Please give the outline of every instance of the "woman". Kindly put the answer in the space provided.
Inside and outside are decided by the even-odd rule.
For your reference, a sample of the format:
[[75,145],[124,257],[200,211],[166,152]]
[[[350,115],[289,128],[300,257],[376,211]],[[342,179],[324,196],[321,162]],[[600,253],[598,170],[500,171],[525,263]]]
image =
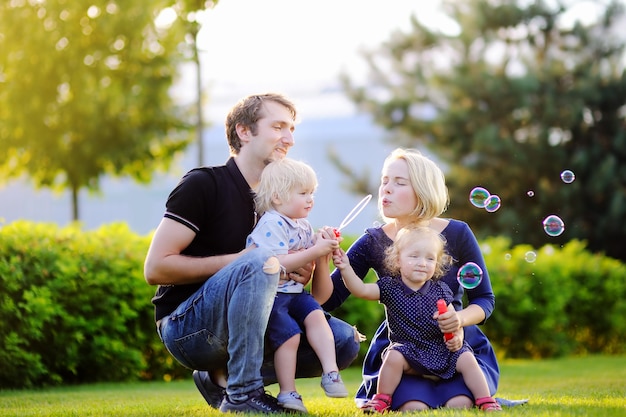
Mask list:
[[[439,326],[443,332],[459,334],[457,350],[464,339],[469,343],[486,378],[491,396],[496,393],[499,377],[499,369],[495,354],[488,339],[477,326],[485,322],[494,309],[495,300],[486,266],[475,236],[467,224],[457,220],[439,217],[447,208],[449,198],[444,175],[437,165],[418,151],[407,149],[396,149],[386,159],[383,166],[378,203],[380,212],[385,221],[385,225],[368,229],[348,250],[348,258],[356,274],[363,280],[371,267],[379,276],[390,275],[384,264],[384,252],[392,244],[399,230],[408,225],[427,226],[442,234],[447,240],[446,250],[454,258],[454,263],[442,279],[450,286],[454,295],[453,304],[455,311],[449,311],[439,317]],[[474,398],[458,373],[451,379],[437,381],[414,375],[405,375],[396,389],[391,406],[391,410],[408,411],[442,407],[467,408],[474,406]],[[387,325],[385,320],[374,335],[363,365],[363,381],[356,395],[357,404],[362,405],[376,393],[377,380],[382,361],[382,354],[389,344]],[[322,306],[327,310],[332,310],[345,301],[350,294],[343,282],[339,271],[335,270],[332,275],[331,285],[315,288],[321,300],[328,299]],[[456,280],[457,270],[467,262],[475,262],[483,271],[482,282],[475,288],[466,291]],[[462,297],[465,291],[469,304],[463,308]]]

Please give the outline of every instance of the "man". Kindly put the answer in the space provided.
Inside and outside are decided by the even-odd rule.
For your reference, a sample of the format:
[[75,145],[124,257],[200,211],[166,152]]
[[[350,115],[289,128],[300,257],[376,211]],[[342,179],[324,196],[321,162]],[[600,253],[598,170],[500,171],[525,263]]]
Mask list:
[[[260,248],[245,248],[246,238],[256,223],[253,196],[253,191],[265,166],[275,160],[284,158],[293,144],[296,118],[296,107],[281,94],[266,94],[246,97],[236,104],[227,116],[225,125],[231,156],[225,165],[193,169],[187,173],[169,196],[164,217],[156,230],[145,261],[145,278],[149,284],[159,286],[153,299],[158,334],[170,353],[184,366],[194,370],[194,381],[208,404],[223,411],[272,413],[284,411],[273,397],[264,392],[264,384],[276,382],[271,362],[263,363],[264,335],[279,279],[280,265],[271,252]],[[346,368],[357,356],[359,343],[354,329],[343,321],[330,317],[329,321],[335,338],[338,366]],[[309,346],[300,346],[298,377],[320,376],[322,367]],[[297,271],[291,271],[290,278],[305,281],[310,277],[313,265],[304,265]]]

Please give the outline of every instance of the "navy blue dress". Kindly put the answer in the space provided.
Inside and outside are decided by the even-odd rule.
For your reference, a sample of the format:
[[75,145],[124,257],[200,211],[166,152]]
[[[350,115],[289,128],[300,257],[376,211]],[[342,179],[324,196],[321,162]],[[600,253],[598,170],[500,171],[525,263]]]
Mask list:
[[[486,318],[490,317],[495,305],[495,300],[486,266],[476,238],[466,223],[451,219],[449,225],[441,232],[447,241],[446,251],[456,260],[453,265],[442,279],[451,289],[454,295],[453,304],[456,310],[462,310],[462,298],[465,291],[470,304],[478,305],[484,310]],[[474,399],[463,380],[462,375],[457,373],[452,378],[437,381],[413,375],[404,375],[393,396],[392,409],[396,410],[409,401],[420,401],[433,408],[443,407],[451,397],[462,395]],[[348,250],[348,256],[352,267],[357,275],[363,279],[371,268],[380,277],[391,275],[384,266],[384,250],[393,243],[380,227],[368,229]],[[364,402],[375,394],[378,376],[382,362],[381,355],[390,344],[386,319],[378,329],[372,339],[363,364],[363,381],[356,395],[357,402]],[[470,345],[485,376],[492,396],[497,390],[500,372],[496,357],[490,342],[477,325],[464,327],[465,340]],[[484,271],[481,283],[474,289],[464,290],[459,284],[456,277],[459,268],[467,262],[475,262]],[[329,311],[335,309],[347,299],[350,293],[342,281],[340,272],[336,270],[331,274],[334,286],[333,294],[322,307]]]
[[437,308],[437,301],[442,298],[448,305],[452,300],[452,293],[446,282],[429,280],[417,291],[410,289],[399,277],[382,277],[377,281],[380,291],[380,302],[385,305],[386,318],[389,328],[390,349],[400,352],[411,367],[421,375],[430,375],[442,378],[449,379],[455,374],[457,361],[461,354],[472,350],[465,340],[462,348],[454,352],[449,351],[445,344],[444,336],[433,316]]

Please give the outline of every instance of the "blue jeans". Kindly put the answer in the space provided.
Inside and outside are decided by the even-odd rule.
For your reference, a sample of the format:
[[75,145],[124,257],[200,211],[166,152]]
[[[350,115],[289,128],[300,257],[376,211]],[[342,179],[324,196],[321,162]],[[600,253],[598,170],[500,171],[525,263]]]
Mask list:
[[[257,248],[240,257],[207,280],[196,293],[182,303],[168,316],[161,320],[159,331],[161,339],[168,350],[176,360],[189,369],[208,370],[226,369],[228,373],[228,383],[227,392],[234,400],[245,399],[248,392],[276,382],[272,352],[264,362],[264,337],[278,282],[278,273],[270,274],[263,273],[263,265],[272,255],[271,251],[261,248]],[[353,327],[338,319],[328,316],[330,326],[334,335],[339,369],[347,368],[358,356],[359,344]],[[321,364],[303,336],[298,354],[297,377],[311,377],[321,375]]]
[[240,257],[211,277],[188,299],[182,303],[168,316],[161,320],[160,329],[161,339],[172,356],[184,366],[191,369],[202,370],[227,369],[228,375],[227,393],[234,399],[245,399],[248,392],[263,387],[263,380],[260,372],[263,359],[264,337],[279,278],[278,267],[275,273],[264,273],[263,268],[266,261],[273,256],[270,250],[257,248]]

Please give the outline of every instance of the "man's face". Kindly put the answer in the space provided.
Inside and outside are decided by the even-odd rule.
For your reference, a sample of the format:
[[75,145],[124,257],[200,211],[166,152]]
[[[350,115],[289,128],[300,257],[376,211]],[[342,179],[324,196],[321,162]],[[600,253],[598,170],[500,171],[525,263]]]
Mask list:
[[263,104],[262,116],[257,123],[257,134],[251,137],[248,146],[252,145],[255,149],[256,153],[268,164],[274,160],[283,159],[294,144],[294,138],[293,133],[295,129],[295,123],[289,110],[285,107],[277,103],[269,101]]

